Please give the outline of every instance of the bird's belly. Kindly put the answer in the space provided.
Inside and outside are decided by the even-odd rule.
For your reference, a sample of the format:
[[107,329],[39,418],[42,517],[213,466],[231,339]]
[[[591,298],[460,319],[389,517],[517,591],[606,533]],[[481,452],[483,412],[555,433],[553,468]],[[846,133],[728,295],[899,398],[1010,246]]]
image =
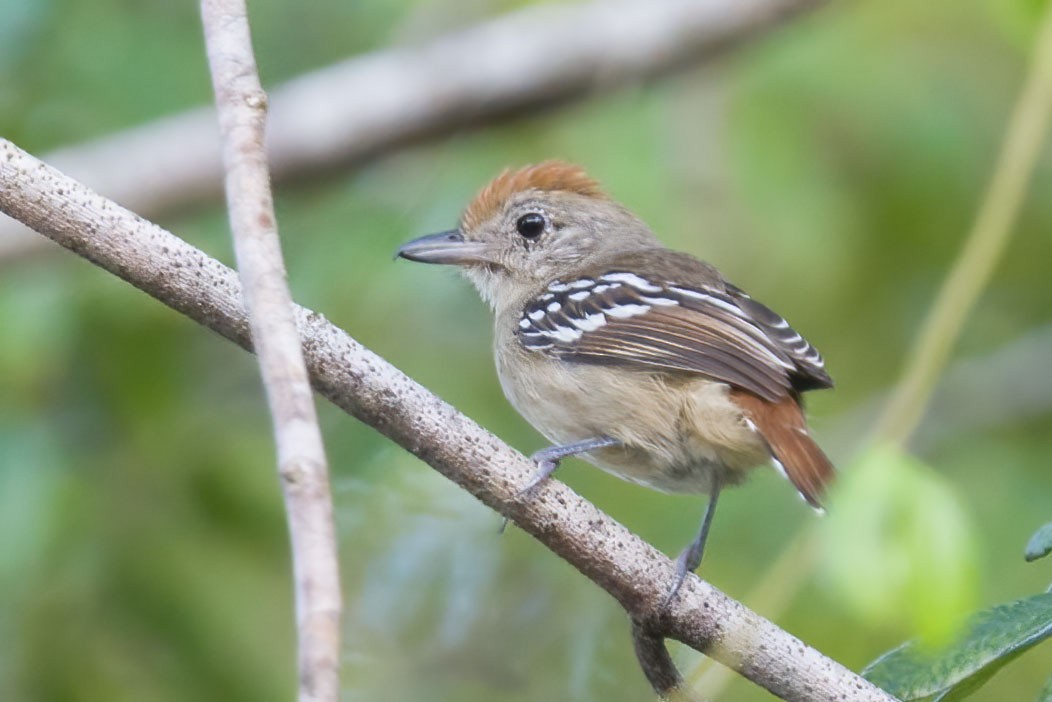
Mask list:
[[709,493],[714,477],[725,485],[740,482],[746,470],[769,459],[764,441],[745,422],[739,409],[727,398],[727,386],[701,378],[677,378],[631,371],[614,375],[602,367],[547,360],[533,372],[511,376],[498,367],[503,391],[516,409],[553,444],[561,445],[603,436],[620,440],[622,446],[599,450],[580,456],[602,469],[624,479],[664,492]]

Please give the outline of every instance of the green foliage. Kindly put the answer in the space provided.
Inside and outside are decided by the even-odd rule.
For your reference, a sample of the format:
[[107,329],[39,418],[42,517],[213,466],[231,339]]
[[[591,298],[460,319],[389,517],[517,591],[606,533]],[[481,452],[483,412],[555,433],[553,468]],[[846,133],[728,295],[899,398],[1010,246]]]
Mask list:
[[1039,694],[1036,702],[1052,702],[1052,677],[1050,677]]
[[[1052,636],[1052,592],[998,606],[973,616],[962,634],[949,645],[939,650],[909,642],[886,653],[862,671],[867,678],[904,701],[917,700],[931,700],[935,702],[952,702],[969,696],[981,687],[1003,667],[1030,649]],[[1026,550],[1026,560],[1031,561],[1042,557],[1052,551],[1052,523],[1043,526],[1031,537]],[[1052,698],[1052,678],[1039,693],[1038,702],[1046,702]]]
[[917,459],[889,446],[873,447],[845,471],[833,501],[833,512],[822,530],[826,543],[823,572],[837,595],[872,627],[908,627],[930,644],[944,643],[954,634],[964,616],[974,608],[976,577],[973,528],[953,485]]
[[1026,545],[1025,554],[1026,561],[1033,561],[1047,556],[1052,550],[1052,523],[1046,523],[1033,534]]
[[905,702],[913,700],[931,700],[935,702],[952,702],[968,696],[981,686],[1005,665],[1052,635],[1052,593],[1046,593],[998,606],[977,615],[972,619],[963,635],[951,645],[937,652],[926,651],[914,643],[908,643],[891,651],[875,661],[863,671],[865,677]]

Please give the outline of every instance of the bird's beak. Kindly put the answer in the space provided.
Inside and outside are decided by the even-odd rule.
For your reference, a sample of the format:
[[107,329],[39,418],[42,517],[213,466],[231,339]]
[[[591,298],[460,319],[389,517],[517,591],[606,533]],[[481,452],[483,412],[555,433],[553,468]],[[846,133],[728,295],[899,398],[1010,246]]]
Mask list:
[[438,264],[466,265],[471,264],[492,264],[497,263],[491,247],[482,242],[465,240],[459,228],[417,238],[404,244],[396,251],[396,258],[400,257],[413,261]]

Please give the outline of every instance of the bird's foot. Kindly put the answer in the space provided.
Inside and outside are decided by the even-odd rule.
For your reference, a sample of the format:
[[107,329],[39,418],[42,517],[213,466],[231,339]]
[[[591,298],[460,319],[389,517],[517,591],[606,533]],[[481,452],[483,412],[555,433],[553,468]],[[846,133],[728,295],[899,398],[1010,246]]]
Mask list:
[[[534,453],[531,458],[537,468],[527,484],[516,493],[516,498],[521,499],[528,496],[548,479],[558,467],[562,459],[602,448],[620,445],[619,440],[604,436],[600,436],[564,445],[553,445]],[[505,531],[508,521],[505,517],[500,528],[501,533]]]
[[[534,453],[531,458],[537,466],[537,469],[531,477],[528,483],[516,493],[516,497],[521,499],[530,495],[533,491],[547,480],[557,468],[560,461],[557,459],[552,459],[542,455],[547,449]],[[500,535],[504,533],[509,522],[508,518],[504,516],[499,531]]]
[[526,496],[547,480],[555,471],[559,467],[560,460],[550,458],[545,455],[545,449],[534,454],[531,459],[537,467],[526,486],[517,493],[518,497]]
[[701,565],[707,540],[720,491],[720,486],[718,482],[713,485],[710,496],[698,535],[692,543],[679,554],[676,563],[676,578],[672,588],[663,603],[663,609],[667,609],[670,604],[678,593],[688,573],[695,571]]
[[678,593],[688,574],[694,571],[699,567],[702,560],[704,545],[695,542],[682,551],[676,559],[676,576],[672,587],[662,603],[662,609],[667,609]]

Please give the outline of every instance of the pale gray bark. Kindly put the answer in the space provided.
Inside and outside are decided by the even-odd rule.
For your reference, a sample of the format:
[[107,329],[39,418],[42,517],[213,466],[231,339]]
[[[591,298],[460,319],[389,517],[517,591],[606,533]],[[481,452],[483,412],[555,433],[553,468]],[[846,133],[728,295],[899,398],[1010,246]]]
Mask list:
[[278,236],[265,147],[266,97],[258,76],[244,0],[202,0],[201,7],[206,46],[215,94],[221,137],[227,201],[241,285],[272,421],[292,547],[298,640],[298,699],[302,702],[336,702],[339,698],[340,641],[342,600],[333,509],[327,463]]

